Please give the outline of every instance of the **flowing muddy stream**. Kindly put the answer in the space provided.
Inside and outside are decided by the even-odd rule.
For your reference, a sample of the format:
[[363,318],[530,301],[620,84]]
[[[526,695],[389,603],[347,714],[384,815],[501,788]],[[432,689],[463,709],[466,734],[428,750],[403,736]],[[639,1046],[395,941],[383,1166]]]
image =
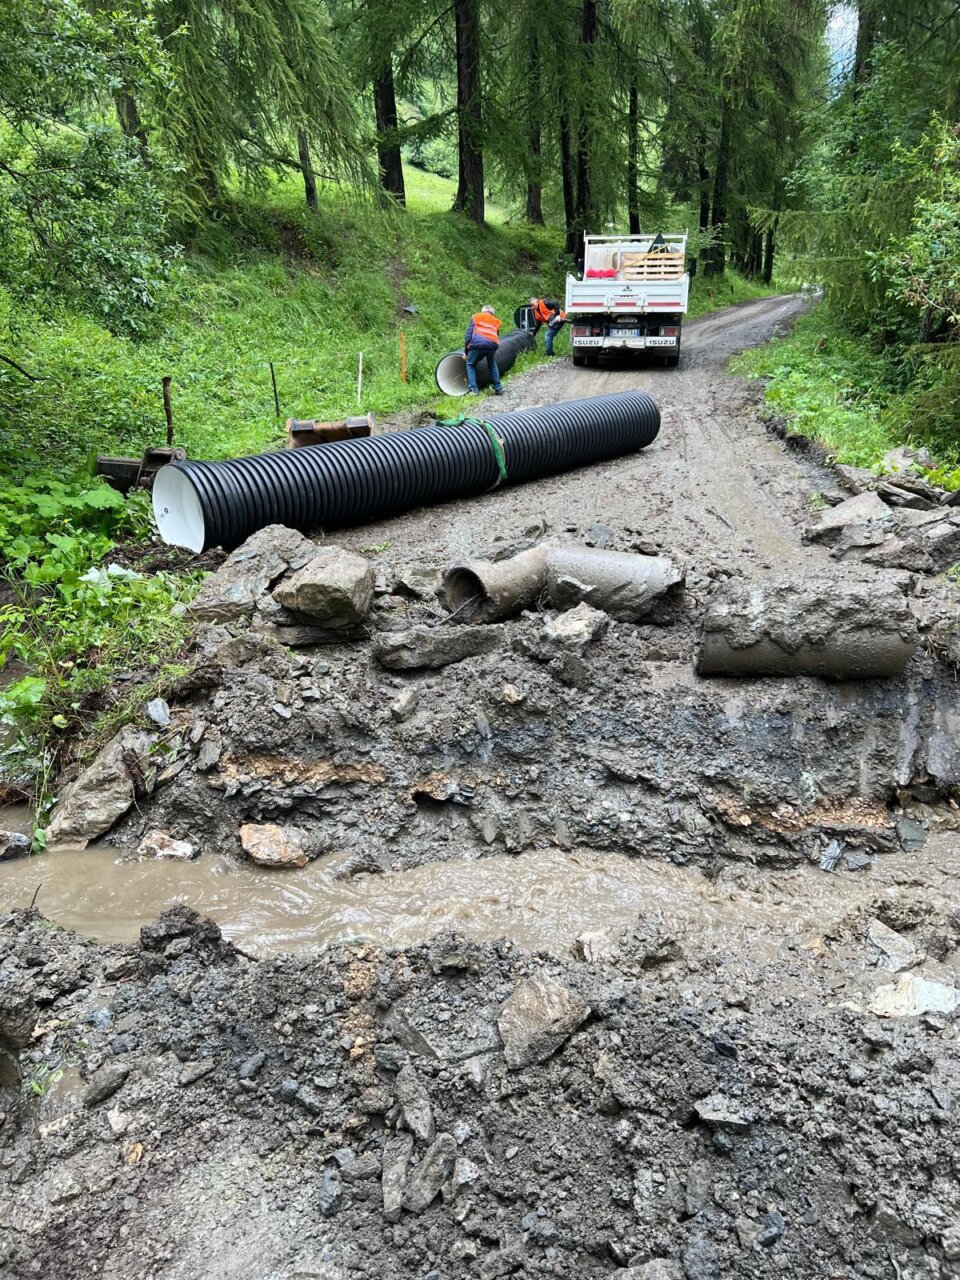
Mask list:
[[[298,871],[266,871],[212,855],[187,863],[159,860],[123,863],[109,847],[51,853],[0,866],[0,909],[28,905],[34,897],[46,917],[101,942],[128,942],[164,909],[183,902],[216,920],[229,940],[259,955],[312,949],[354,938],[392,947],[412,947],[445,930],[455,930],[477,943],[506,937],[527,950],[568,955],[578,938],[591,937],[588,945],[600,950],[628,928],[653,921],[678,940],[697,938],[699,947],[734,947],[762,961],[773,958],[783,944],[838,927],[850,913],[898,898],[917,873],[916,861],[902,855],[885,858],[878,874],[851,879],[807,868],[761,877],[749,868],[728,867],[715,882],[696,869],[618,855],[548,850],[477,860],[427,864],[404,872],[343,877],[342,859],[325,857]],[[960,852],[945,846],[932,874],[941,876],[945,895],[958,886]]]

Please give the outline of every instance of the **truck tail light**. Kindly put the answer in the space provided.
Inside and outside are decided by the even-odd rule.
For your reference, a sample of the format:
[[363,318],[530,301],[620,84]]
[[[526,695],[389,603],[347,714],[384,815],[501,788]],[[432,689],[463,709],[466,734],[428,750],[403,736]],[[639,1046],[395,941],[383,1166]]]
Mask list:
[[590,328],[586,326],[575,326],[572,331],[574,337],[583,337],[590,336]]
[[670,337],[677,337],[680,331],[679,326],[669,326],[667,327],[662,327],[658,330],[661,336]]
[[602,336],[603,332],[603,328],[595,325],[592,329],[593,336]]

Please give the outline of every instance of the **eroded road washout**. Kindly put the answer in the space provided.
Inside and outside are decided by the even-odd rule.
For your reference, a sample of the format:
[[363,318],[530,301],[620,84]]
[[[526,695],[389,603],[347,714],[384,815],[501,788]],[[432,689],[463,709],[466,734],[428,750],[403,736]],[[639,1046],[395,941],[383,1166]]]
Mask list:
[[[960,1074],[955,1042],[960,918],[956,905],[960,698],[942,637],[956,624],[952,587],[924,574],[842,561],[802,539],[818,493],[836,490],[834,473],[788,450],[759,423],[755,392],[723,372],[728,355],[792,320],[800,302],[781,297],[713,316],[688,327],[681,370],[576,370],[565,360],[513,380],[500,407],[516,408],[643,385],[662,402],[664,429],[652,449],[608,464],[340,534],[330,542],[362,552],[378,566],[377,632],[441,622],[435,570],[451,560],[518,550],[542,539],[677,556],[687,564],[686,590],[639,623],[615,622],[595,643],[564,655],[544,644],[542,615],[491,626],[483,653],[435,671],[383,671],[366,640],[298,651],[274,643],[269,614],[207,624],[164,729],[142,728],[117,744],[61,813],[62,830],[85,838],[109,829],[109,845],[0,866],[0,902],[38,907],[103,946],[17,911],[0,932],[0,1029],[28,1077],[0,1130],[0,1254],[8,1275],[184,1277],[622,1275],[623,1280],[712,1280],[721,1276],[934,1277],[960,1275],[960,1213],[953,1111]],[[697,679],[691,660],[707,600],[724,577],[808,576],[824,569],[904,593],[926,640],[903,678],[875,681]],[[264,831],[305,868],[267,873],[238,862],[242,830]],[[176,897],[210,913],[242,951],[183,907],[135,933]],[[137,861],[166,840],[196,862]]]

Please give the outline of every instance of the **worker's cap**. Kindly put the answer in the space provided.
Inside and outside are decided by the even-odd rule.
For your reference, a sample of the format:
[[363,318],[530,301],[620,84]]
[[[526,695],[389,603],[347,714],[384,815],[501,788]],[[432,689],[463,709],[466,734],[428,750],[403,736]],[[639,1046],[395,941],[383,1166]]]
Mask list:
[[494,315],[496,314],[495,308],[491,304],[486,304],[481,307],[482,312],[487,313]]

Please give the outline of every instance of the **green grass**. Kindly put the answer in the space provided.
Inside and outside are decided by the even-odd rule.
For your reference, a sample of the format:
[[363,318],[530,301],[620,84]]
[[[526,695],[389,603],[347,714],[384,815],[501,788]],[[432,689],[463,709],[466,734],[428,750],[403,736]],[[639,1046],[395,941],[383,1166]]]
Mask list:
[[[497,225],[495,207],[484,230],[449,212],[453,183],[409,169],[410,210],[388,214],[327,190],[319,216],[306,211],[296,184],[277,185],[258,209],[240,199],[189,247],[164,335],[138,344],[112,335],[91,319],[72,313],[24,321],[16,358],[43,381],[29,382],[5,366],[0,374],[0,461],[15,474],[42,458],[47,467],[70,472],[94,452],[136,452],[165,438],[160,379],[170,374],[177,441],[194,457],[219,457],[262,450],[280,441],[286,416],[337,419],[357,410],[358,354],[364,356],[363,408],[381,415],[439,400],[432,374],[441,354],[461,345],[468,314],[490,301],[508,323],[516,306],[533,293],[554,293],[562,286],[561,235],[555,230]],[[400,330],[407,339],[407,382],[400,381]],[[269,364],[274,362],[282,416],[275,416]]]
[[733,371],[766,380],[765,399],[772,408],[786,418],[793,432],[819,439],[837,462],[866,467],[875,466],[889,449],[905,443],[923,443],[914,434],[903,412],[908,387],[898,349],[880,351],[834,327],[827,310],[822,306],[800,318],[791,334],[737,356],[732,364]]

